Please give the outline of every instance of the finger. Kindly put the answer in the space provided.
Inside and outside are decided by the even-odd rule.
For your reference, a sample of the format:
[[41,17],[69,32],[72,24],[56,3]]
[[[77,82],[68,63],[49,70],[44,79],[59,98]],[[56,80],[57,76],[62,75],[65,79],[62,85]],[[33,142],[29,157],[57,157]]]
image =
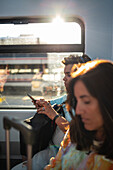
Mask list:
[[51,104],[49,102],[45,101],[43,105],[45,106],[49,106]]
[[39,107],[41,107],[38,101],[37,103],[36,101],[35,105]]
[[35,105],[36,109],[39,109],[41,107],[39,105]]
[[37,108],[38,113],[40,111],[43,112],[41,111],[45,112],[45,108],[43,107],[39,108]]
[[42,102],[39,100],[37,100],[36,103],[39,107],[43,106],[43,102]]
[[36,104],[36,100],[32,100],[32,102],[35,106]]
[[44,99],[40,99],[41,102],[46,100],[44,100]]
[[47,114],[43,111],[36,112],[39,114],[45,114],[45,115]]
[[40,100],[36,100],[37,105],[39,102],[40,104]]
[[42,108],[37,108],[38,113],[39,111],[43,111]]
[[38,114],[39,113],[46,114],[45,108],[40,108],[42,109],[37,109]]
[[45,108],[43,106],[42,110],[45,111]]

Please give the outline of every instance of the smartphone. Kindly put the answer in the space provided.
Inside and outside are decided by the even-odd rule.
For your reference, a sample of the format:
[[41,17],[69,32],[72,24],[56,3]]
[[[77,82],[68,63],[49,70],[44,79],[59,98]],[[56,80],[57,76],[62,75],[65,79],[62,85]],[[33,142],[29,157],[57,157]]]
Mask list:
[[36,102],[36,100],[29,94],[27,94],[32,100],[35,104]]

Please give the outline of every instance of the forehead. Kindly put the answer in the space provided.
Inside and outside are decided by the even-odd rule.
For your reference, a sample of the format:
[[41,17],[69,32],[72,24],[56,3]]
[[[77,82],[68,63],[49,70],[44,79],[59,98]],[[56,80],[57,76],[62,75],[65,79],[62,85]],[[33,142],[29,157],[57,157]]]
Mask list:
[[64,73],[68,73],[69,72],[70,73],[73,66],[73,64],[67,64],[69,65],[65,65],[64,72]]
[[83,96],[81,95],[86,96],[91,96],[91,95],[85,85],[81,80],[79,80],[75,83],[74,88],[74,93],[76,97],[79,96]]

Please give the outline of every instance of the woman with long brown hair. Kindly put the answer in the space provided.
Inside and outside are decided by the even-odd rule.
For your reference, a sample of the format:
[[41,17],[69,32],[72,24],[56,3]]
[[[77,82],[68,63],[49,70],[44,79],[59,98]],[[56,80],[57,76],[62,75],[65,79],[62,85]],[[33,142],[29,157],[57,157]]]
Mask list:
[[[73,80],[70,83],[68,95],[68,110],[70,111],[72,118],[70,125],[70,141],[65,137],[59,152],[54,160],[48,167],[49,169],[53,168],[54,169],[69,169],[78,170],[83,169],[87,170],[98,169],[104,170],[103,169],[109,170],[113,169],[113,146],[112,148],[113,140],[113,62],[106,60],[94,60],[96,61],[91,61],[84,64],[76,71],[72,73]],[[76,114],[72,114],[74,109]],[[67,145],[65,144],[68,140]]]

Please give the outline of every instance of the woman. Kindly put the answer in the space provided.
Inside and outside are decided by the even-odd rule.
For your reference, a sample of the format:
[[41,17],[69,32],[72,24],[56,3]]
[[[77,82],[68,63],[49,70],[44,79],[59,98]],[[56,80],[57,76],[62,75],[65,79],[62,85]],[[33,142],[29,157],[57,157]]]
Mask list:
[[[113,82],[113,63],[109,61],[105,60],[96,60],[94,61],[88,62],[80,67],[77,71],[72,73],[73,78],[70,84],[69,92],[68,97],[68,109],[72,116],[72,120],[70,126],[70,135],[71,143],[66,137],[66,140],[64,138],[63,144],[60,149],[55,159],[51,159],[51,164],[44,169],[74,169],[81,170],[85,169],[86,170],[99,169],[103,170],[104,169],[109,170],[113,169],[113,146],[112,148],[113,140]],[[75,109],[76,115],[74,116],[71,111],[73,107]],[[67,144],[65,144],[67,139]]]

